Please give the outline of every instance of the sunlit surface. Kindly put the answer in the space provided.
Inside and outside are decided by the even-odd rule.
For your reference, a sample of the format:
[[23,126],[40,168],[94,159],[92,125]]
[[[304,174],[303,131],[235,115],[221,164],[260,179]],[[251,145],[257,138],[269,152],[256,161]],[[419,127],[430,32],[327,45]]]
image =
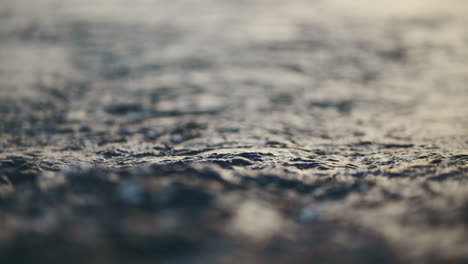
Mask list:
[[199,263],[379,263],[465,263],[468,259],[468,3],[460,0],[378,1],[363,0],[299,1],[260,0],[246,1],[168,1],[80,0],[70,1],[34,0],[3,0],[0,4],[0,226],[0,263],[15,263]]

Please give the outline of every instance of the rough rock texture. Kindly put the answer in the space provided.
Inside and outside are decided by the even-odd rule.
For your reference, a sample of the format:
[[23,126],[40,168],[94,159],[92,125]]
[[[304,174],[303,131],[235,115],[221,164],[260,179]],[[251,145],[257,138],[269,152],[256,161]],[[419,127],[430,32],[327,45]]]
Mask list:
[[314,1],[289,0],[215,1],[34,0],[2,0],[0,4],[0,263],[454,263],[468,263],[468,4],[464,1],[407,0],[395,1],[346,0]]

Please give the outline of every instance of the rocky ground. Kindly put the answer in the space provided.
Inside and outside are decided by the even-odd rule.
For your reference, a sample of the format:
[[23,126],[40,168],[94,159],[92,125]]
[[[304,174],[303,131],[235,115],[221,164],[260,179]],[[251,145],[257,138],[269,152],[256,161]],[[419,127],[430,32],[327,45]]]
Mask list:
[[464,1],[409,0],[405,1],[335,0],[170,1],[80,0],[3,0],[0,4],[0,263],[415,263],[468,263],[468,4]]

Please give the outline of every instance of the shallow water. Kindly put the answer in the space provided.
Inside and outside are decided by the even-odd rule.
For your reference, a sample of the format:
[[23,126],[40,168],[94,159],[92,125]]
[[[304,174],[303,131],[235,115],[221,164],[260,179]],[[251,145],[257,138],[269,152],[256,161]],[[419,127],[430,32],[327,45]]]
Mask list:
[[0,220],[5,228],[0,231],[0,258],[13,262],[121,262],[204,263],[298,263],[323,262],[387,263],[412,262],[439,263],[467,261],[468,155],[468,100],[467,5],[461,1],[385,1],[378,4],[368,0],[350,1],[142,1],[11,1],[0,3]]

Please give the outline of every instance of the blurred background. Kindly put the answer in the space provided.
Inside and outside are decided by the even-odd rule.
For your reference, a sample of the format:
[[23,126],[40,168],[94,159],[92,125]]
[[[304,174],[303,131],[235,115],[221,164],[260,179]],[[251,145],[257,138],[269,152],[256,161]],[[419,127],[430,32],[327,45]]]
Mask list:
[[[48,101],[39,107],[50,104],[50,95],[43,90],[50,86],[62,97],[71,96],[65,106],[56,101],[53,107],[67,112],[63,118],[77,118],[85,125],[92,125],[96,120],[113,119],[115,115],[99,115],[110,103],[143,106],[157,112],[212,111],[223,108],[232,121],[247,122],[266,129],[273,123],[278,126],[290,112],[301,117],[285,124],[307,130],[318,120],[308,111],[312,108],[352,113],[343,120],[339,117],[320,122],[321,132],[332,137],[348,135],[357,118],[377,129],[368,132],[379,137],[396,130],[403,130],[401,137],[410,136],[422,139],[429,133],[430,137],[462,135],[466,128],[466,34],[465,25],[467,6],[464,1],[387,1],[378,3],[371,1],[148,1],[16,1],[4,0],[1,5],[0,87],[4,108],[13,101]],[[65,82],[86,83],[88,90],[66,88]],[[16,117],[10,125],[3,125],[2,131],[11,130],[22,124],[13,124]],[[276,114],[246,115],[245,111],[272,113]],[[48,120],[46,114],[32,119]],[[279,105],[287,105],[285,110]]]

